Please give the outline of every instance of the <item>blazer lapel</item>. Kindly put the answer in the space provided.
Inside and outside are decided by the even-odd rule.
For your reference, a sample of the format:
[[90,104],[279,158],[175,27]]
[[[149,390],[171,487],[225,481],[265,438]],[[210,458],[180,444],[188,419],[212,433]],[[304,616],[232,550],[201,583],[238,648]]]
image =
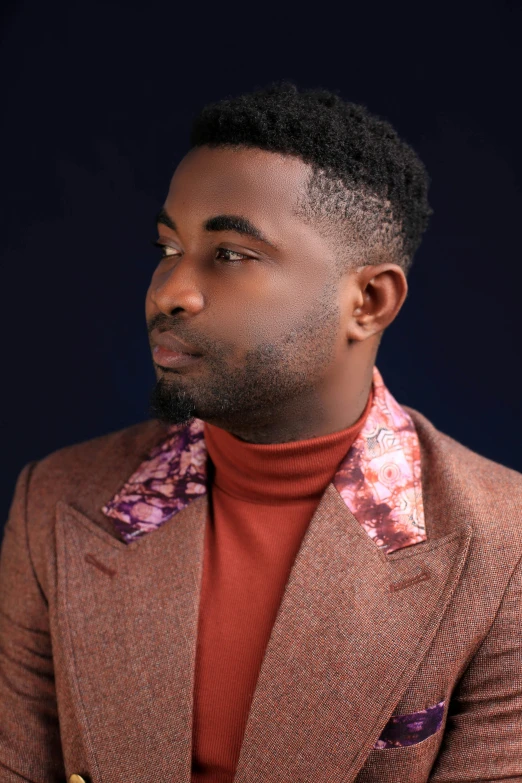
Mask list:
[[465,525],[442,537],[388,554],[374,544],[331,483],[327,489],[305,535],[290,576],[264,658],[250,712],[235,779],[236,783],[252,783],[261,779],[268,783],[342,780],[346,783],[354,779],[408,684],[434,636],[459,579],[466,558],[472,527]]
[[83,514],[64,503],[59,503],[57,511],[57,567],[58,621],[67,663],[65,670],[74,694],[96,779],[117,783],[123,780],[146,783],[158,776],[186,783],[190,782],[193,686],[195,651],[205,522],[207,513],[207,495],[202,495],[152,533],[129,544],[115,538]]
[[[471,527],[464,524],[441,537],[428,540],[424,516],[419,443],[412,419],[387,390],[378,371],[374,368],[374,402],[364,427],[328,487],[310,523],[295,560],[264,657],[247,724],[235,779],[238,783],[329,782],[339,779],[353,781],[407,686],[435,634],[460,577],[471,538]],[[109,781],[126,777],[140,783],[161,772],[176,781],[190,781],[194,666],[205,524],[208,509],[206,455],[202,422],[196,420],[188,427],[174,427],[103,508],[123,540],[116,539],[89,519],[66,505],[60,510],[58,574],[61,600],[60,616],[84,721],[101,777]]]

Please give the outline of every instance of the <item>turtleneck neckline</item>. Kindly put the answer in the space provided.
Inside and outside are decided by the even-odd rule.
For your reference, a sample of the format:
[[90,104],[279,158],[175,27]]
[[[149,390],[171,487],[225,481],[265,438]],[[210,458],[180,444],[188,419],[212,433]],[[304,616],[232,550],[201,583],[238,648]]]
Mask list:
[[209,423],[204,423],[204,435],[209,457],[214,467],[214,486],[231,496],[254,503],[269,505],[294,502],[308,498],[319,498],[334,477],[340,463],[359,434],[370,410],[373,399],[373,386],[365,408],[357,422],[345,429],[326,435],[303,440],[277,444],[254,444],[243,441],[226,431]]

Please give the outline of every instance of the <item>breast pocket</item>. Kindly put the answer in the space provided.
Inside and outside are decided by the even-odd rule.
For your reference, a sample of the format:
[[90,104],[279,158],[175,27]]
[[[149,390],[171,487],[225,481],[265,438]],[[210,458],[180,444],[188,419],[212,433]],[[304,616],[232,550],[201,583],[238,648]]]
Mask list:
[[394,715],[389,720],[369,754],[356,779],[356,783],[381,783],[385,780],[389,783],[426,783],[434,763],[442,740],[445,700],[418,712]]
[[394,715],[389,720],[379,738],[373,747],[380,750],[412,746],[424,741],[437,732],[442,726],[445,704],[444,700],[432,706],[418,712]]

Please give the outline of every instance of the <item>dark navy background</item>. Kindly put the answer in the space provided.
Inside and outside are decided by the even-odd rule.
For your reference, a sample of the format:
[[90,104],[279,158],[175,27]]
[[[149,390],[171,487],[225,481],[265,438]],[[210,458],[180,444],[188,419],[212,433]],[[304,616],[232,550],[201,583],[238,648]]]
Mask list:
[[149,392],[154,379],[145,329],[144,295],[158,255],[149,243],[155,238],[154,218],[165,197],[172,172],[187,149],[191,118],[205,103],[286,77],[303,86],[339,89],[345,99],[366,104],[372,112],[388,118],[424,161],[433,180],[430,199],[435,213],[411,272],[409,296],[399,316],[383,337],[377,364],[396,399],[423,412],[441,430],[488,457],[522,471],[520,241],[522,205],[520,100],[522,7],[519,2],[385,4],[313,6],[307,16],[301,4],[293,12],[281,5],[193,6],[188,10],[173,3],[59,0],[51,3],[29,1],[4,5],[0,65],[2,78],[1,209],[3,364],[1,415],[1,519],[5,519],[17,474],[26,463],[67,445],[146,419]]

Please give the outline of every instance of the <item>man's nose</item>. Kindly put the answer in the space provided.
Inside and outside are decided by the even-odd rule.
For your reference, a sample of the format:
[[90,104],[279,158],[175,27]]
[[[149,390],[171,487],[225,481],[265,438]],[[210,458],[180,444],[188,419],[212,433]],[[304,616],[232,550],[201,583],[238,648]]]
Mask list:
[[150,298],[159,311],[169,315],[175,310],[183,310],[194,316],[204,308],[204,298],[199,282],[194,263],[186,256],[179,260],[175,266],[163,273],[159,272],[153,279],[149,291]]

